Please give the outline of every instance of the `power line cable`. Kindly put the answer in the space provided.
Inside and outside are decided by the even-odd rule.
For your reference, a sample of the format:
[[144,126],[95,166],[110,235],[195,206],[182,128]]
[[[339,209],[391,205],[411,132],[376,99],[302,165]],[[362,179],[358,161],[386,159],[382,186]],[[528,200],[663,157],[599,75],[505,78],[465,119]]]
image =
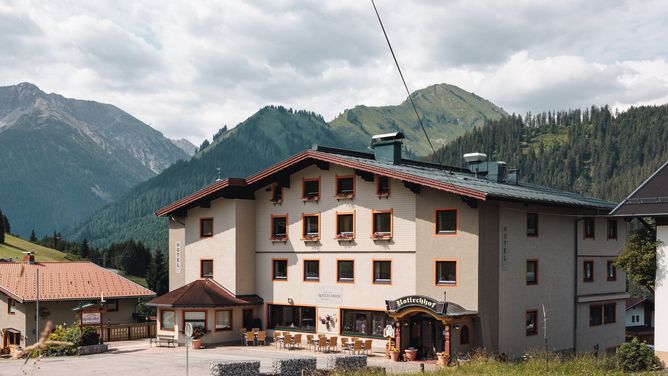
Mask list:
[[371,2],[382,30],[385,38],[398,71],[406,91],[411,104],[417,117],[420,126],[424,134],[433,153],[438,160],[438,164],[441,165],[441,157],[436,152],[428,135],[424,126],[421,118],[418,112],[410,91],[405,80],[397,59],[387,34],[376,6],[374,0],[371,0]]

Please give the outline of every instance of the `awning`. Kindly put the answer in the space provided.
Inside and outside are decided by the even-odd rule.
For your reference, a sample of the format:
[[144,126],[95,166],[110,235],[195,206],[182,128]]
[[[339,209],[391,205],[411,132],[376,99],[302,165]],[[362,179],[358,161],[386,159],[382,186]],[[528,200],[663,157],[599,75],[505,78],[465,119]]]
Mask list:
[[146,304],[150,306],[175,308],[177,307],[200,308],[212,308],[242,306],[259,305],[263,304],[263,299],[256,295],[235,295],[218,283],[211,279],[197,280],[152,300]]
[[19,334],[22,333],[18,330],[13,328],[3,328],[2,331],[4,333],[10,333]]
[[411,295],[392,300],[386,300],[386,308],[389,315],[395,318],[400,318],[409,314],[417,312],[424,312],[429,314],[440,320],[444,320],[448,318],[452,318],[477,315],[477,311],[470,311],[455,303],[444,301],[438,301],[430,297],[419,295]]

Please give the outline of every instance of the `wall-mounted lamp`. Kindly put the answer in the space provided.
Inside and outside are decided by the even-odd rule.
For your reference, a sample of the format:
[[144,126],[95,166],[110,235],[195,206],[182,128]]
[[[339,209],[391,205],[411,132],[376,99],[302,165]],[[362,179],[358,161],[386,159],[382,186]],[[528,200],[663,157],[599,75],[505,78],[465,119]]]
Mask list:
[[294,305],[294,300],[292,298],[288,298],[288,302],[290,305]]

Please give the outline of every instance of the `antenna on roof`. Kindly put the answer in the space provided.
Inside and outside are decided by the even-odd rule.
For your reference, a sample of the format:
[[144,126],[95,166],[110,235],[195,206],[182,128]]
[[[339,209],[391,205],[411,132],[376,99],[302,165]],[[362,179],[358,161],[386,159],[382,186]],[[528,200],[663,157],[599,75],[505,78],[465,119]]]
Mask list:
[[222,180],[221,177],[221,169],[219,166],[217,169],[217,177],[216,181],[220,181]]

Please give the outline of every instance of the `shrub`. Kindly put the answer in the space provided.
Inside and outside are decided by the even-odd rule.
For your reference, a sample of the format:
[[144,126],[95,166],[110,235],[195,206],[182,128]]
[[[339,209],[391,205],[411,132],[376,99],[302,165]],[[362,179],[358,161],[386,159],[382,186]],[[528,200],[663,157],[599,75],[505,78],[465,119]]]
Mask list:
[[74,344],[70,346],[58,345],[49,345],[44,352],[45,356],[77,355],[77,347],[79,346],[81,334],[79,327],[75,325],[69,327],[65,327],[58,325],[51,333],[48,338],[48,340],[69,342]]
[[638,338],[634,338],[631,342],[624,343],[618,350],[615,356],[615,362],[618,368],[626,372],[636,372],[650,370],[657,367],[657,361],[653,349],[643,342],[641,342]]
[[99,335],[95,327],[85,326],[81,333],[81,337],[79,345],[82,346],[95,345],[99,344]]

